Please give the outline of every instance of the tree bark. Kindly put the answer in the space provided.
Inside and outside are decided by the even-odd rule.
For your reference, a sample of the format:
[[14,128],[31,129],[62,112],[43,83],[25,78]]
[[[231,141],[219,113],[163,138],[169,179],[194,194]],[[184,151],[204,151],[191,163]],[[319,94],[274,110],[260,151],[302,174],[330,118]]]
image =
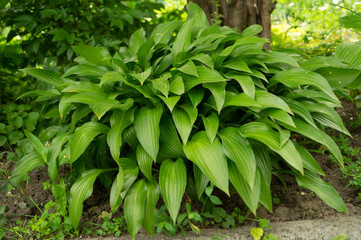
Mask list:
[[[271,36],[271,13],[275,7],[275,3],[271,0],[188,0],[188,2],[191,1],[199,5],[204,11],[210,23],[214,22],[211,20],[217,19],[217,15],[221,21],[221,25],[225,25],[233,28],[237,28],[237,31],[241,32],[242,31],[249,26],[254,24],[258,24],[262,26],[263,30],[260,35],[260,36],[270,40]],[[269,49],[270,45],[269,43],[266,43],[265,48]]]

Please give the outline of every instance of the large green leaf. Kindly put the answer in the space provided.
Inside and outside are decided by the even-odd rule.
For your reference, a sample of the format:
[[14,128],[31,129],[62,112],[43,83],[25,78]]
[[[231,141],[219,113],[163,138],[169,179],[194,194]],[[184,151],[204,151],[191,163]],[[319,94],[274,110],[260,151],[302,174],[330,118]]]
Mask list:
[[170,83],[170,87],[169,91],[178,95],[180,95],[184,93],[185,89],[184,90],[184,85],[183,80],[181,76],[176,75],[172,81]]
[[150,181],[151,181],[153,177],[152,174],[152,165],[153,161],[151,157],[144,149],[141,145],[138,145],[137,149],[136,150],[136,156],[139,167],[142,172],[146,178]]
[[340,88],[348,86],[351,83],[360,75],[361,71],[361,70],[355,69],[342,68],[328,67],[323,67],[325,68],[320,68],[316,70],[316,72],[322,75],[329,83],[331,87],[336,88]]
[[80,44],[72,47],[72,48],[76,53],[78,55],[82,57],[89,62],[94,64],[98,66],[107,66],[109,65],[108,61],[104,60],[107,56],[103,50],[99,48],[89,46],[83,43]]
[[124,214],[128,228],[129,233],[132,239],[134,240],[137,233],[142,225],[144,220],[145,210],[145,206],[147,195],[145,179],[141,179],[135,182],[129,191],[125,199],[124,206]]
[[181,158],[178,158],[175,162],[169,159],[165,160],[162,164],[160,168],[159,177],[159,183],[163,199],[166,205],[172,219],[175,224],[177,217],[181,202],[186,188],[187,180],[187,175],[186,168]]
[[309,152],[302,146],[294,142],[294,144],[297,150],[301,156],[302,158],[304,167],[314,173],[325,176],[324,172],[322,170],[317,162]]
[[256,162],[254,154],[251,146],[247,139],[243,138],[239,133],[238,129],[231,127],[227,127],[222,130],[219,134],[222,140],[223,149],[227,157],[235,163],[239,171],[252,190],[253,188],[255,175],[256,173]]
[[291,88],[297,88],[298,86],[305,85],[309,85],[314,87],[322,91],[332,98],[336,101],[338,101],[337,97],[335,95],[332,90],[332,89],[326,79],[319,74],[301,69],[296,68],[292,68],[292,69],[285,70],[275,74],[272,80],[283,83],[285,85]]
[[203,123],[208,137],[211,143],[213,143],[215,138],[218,131],[219,124],[219,120],[217,114],[213,112],[212,114],[207,117],[202,116]]
[[130,110],[124,112],[119,110],[115,110],[112,115],[110,119],[110,123],[111,127],[107,134],[107,142],[112,156],[115,161],[117,162],[120,156],[120,148],[122,144],[122,136],[123,130],[132,124],[134,120],[134,109],[128,109]]
[[183,80],[186,92],[198,85],[204,83],[223,82],[229,81],[227,80],[229,79],[225,79],[218,71],[201,66],[197,66],[197,71],[199,75],[199,77],[192,76],[188,75],[183,75]]
[[42,156],[45,163],[47,163],[47,158],[48,150],[42,142],[34,135],[26,129],[25,128],[24,132],[26,136],[32,144],[37,152]]
[[180,67],[176,69],[179,70],[179,71],[192,76],[199,77],[196,66],[195,65],[193,61],[190,60],[188,61]]
[[218,83],[209,83],[203,84],[203,87],[209,89],[211,92],[215,100],[216,105],[218,113],[219,115],[223,107],[225,100],[226,90],[225,92],[226,83],[220,82]]
[[200,199],[204,191],[208,185],[209,181],[209,180],[205,174],[203,173],[195,163],[193,163],[194,180],[195,180],[196,191],[197,193],[198,199]]
[[304,176],[298,175],[296,175],[296,179],[299,186],[306,188],[314,192],[328,205],[340,212],[345,212],[347,213],[348,211],[342,199],[337,192],[332,186],[332,185],[326,182],[325,182],[316,174],[306,170]]
[[23,72],[41,81],[51,85],[55,87],[58,87],[64,83],[64,79],[56,72],[50,70],[33,68],[25,68],[27,69],[22,69]]
[[274,64],[281,63],[288,64],[295,67],[299,67],[299,66],[296,60],[286,53],[279,52],[275,51],[271,52],[266,56],[262,59],[263,62],[269,64]]
[[302,173],[303,173],[303,168],[302,159],[292,142],[288,140],[283,144],[281,144],[281,140],[279,132],[275,131],[267,125],[263,123],[259,122],[253,122],[244,125],[239,128],[241,135],[245,137],[254,139],[263,143],[279,154],[283,159],[293,167]]
[[113,213],[115,213],[118,208],[121,204],[121,199],[122,201],[120,194],[122,190],[124,183],[124,173],[122,168],[120,167],[117,175],[113,182],[110,192],[110,206]]
[[203,88],[194,88],[187,93],[189,94],[187,94],[192,103],[193,107],[195,108],[200,104],[204,97],[205,93],[205,89]]
[[188,13],[187,20],[193,18],[194,18],[194,25],[198,27],[205,27],[209,26],[209,23],[206,15],[202,9],[201,8],[201,7],[196,4],[192,2],[189,2],[187,5],[187,11]]
[[152,158],[154,160],[156,160],[158,154],[159,148],[159,137],[160,133],[159,126],[160,120],[163,113],[162,105],[158,105],[155,108],[143,107],[139,110],[135,118],[134,125],[137,137],[142,146],[145,150]]
[[158,43],[162,43],[167,44],[171,38],[173,34],[174,31],[180,26],[181,26],[182,22],[176,21],[170,21],[172,22],[168,22],[157,25],[155,29],[153,31],[151,37],[153,37],[156,44]]
[[161,120],[160,125],[160,150],[161,154],[165,156],[167,158],[172,158],[185,157],[183,150],[182,145],[177,133],[177,130],[171,118],[168,114],[164,114]]
[[73,162],[77,160],[80,156],[85,151],[88,146],[96,136],[102,133],[107,133],[109,129],[108,127],[100,123],[96,122],[89,122],[84,124],[76,129],[73,136],[69,139],[70,153],[70,161]]
[[45,164],[43,157],[38,153],[38,152],[34,151],[24,156],[20,159],[11,173],[11,179],[6,188],[6,193],[7,193],[17,186],[21,181],[25,180],[28,175],[29,172],[36,168]]
[[351,67],[359,67],[361,63],[361,50],[360,45],[361,47],[361,43],[360,41],[358,42],[347,42],[339,44],[336,49],[336,58],[346,63]]
[[358,13],[354,14],[352,14],[344,16],[339,18],[339,22],[346,28],[351,28],[357,31],[361,32],[361,15]]
[[217,138],[214,141],[212,145],[207,136],[206,132],[200,131],[194,135],[191,141],[188,142],[187,145],[183,147],[187,158],[196,164],[208,178],[213,184],[226,193],[229,194],[228,183],[228,173],[227,160],[222,148],[222,145]]
[[152,84],[155,89],[159,91],[166,97],[168,97],[169,92],[170,88],[169,82],[168,80],[171,76],[171,74],[163,74],[162,76],[156,79],[152,80]]
[[239,71],[244,72],[252,73],[252,72],[249,68],[247,64],[244,60],[243,58],[232,58],[232,59],[222,64],[222,68],[223,67]]
[[55,137],[52,141],[48,150],[47,159],[48,168],[48,172],[49,176],[53,183],[54,181],[55,183],[56,177],[58,174],[58,164],[57,159],[59,155],[62,150],[63,145],[68,141],[71,135],[69,134],[62,134],[59,136]]
[[231,161],[228,162],[229,168],[228,166],[229,174],[229,178],[232,184],[235,188],[249,209],[256,215],[256,211],[257,209],[260,196],[261,183],[260,178],[260,173],[257,171],[255,175],[254,182],[252,190],[249,185],[240,172],[237,167],[236,164]]
[[143,28],[140,28],[131,35],[129,39],[129,49],[134,55],[138,53],[139,48],[146,42],[145,32]]
[[154,181],[150,182],[146,181],[147,193],[145,205],[145,211],[143,223],[143,226],[150,235],[152,236],[154,235],[154,231],[156,219],[156,205],[158,201],[160,194],[160,190],[158,185],[156,181]]
[[287,103],[291,110],[291,111],[300,116],[310,124],[314,127],[317,128],[317,127],[310,112],[309,111],[305,106],[298,101],[293,100],[288,98],[285,98],[286,103]]
[[262,107],[259,103],[249,96],[244,93],[237,94],[230,92],[227,91],[226,94],[225,102],[223,107],[233,106],[244,107]]
[[[186,108],[177,107],[173,110],[172,115],[172,117],[178,132],[181,137],[183,144],[187,144],[188,139],[193,127],[193,125],[196,119],[197,115],[197,108],[193,109],[193,107],[188,105],[187,106]],[[188,109],[188,111],[185,110]]]
[[68,69],[62,76],[63,77],[67,77],[71,75],[86,76],[90,76],[99,77],[103,76],[106,72],[103,68],[96,66],[92,66],[84,64],[79,64]]
[[172,56],[174,63],[178,63],[182,61],[184,58],[186,54],[186,50],[187,50],[191,43],[191,30],[196,20],[196,18],[191,18],[185,22],[179,31],[175,39],[172,49]]
[[72,225],[76,230],[78,227],[81,216],[83,209],[83,202],[89,197],[90,197],[93,191],[93,185],[98,175],[104,171],[100,169],[91,169],[93,170],[88,170],[83,173],[76,181],[72,186],[70,190],[69,210],[69,214]]
[[119,109],[125,111],[132,107],[134,102],[132,98],[128,98],[121,102],[113,99],[109,99],[107,95],[98,93],[86,92],[88,93],[81,93],[67,96],[62,98],[59,104],[59,110],[61,117],[63,117],[67,107],[71,103],[80,103],[87,104],[92,109],[96,116],[100,119],[111,109]]
[[275,95],[265,91],[256,91],[255,95],[255,99],[262,107],[263,108],[277,108],[285,111],[292,114],[292,112],[290,108],[285,101],[284,101],[279,97]]
[[240,85],[245,94],[246,94],[252,98],[253,100],[255,96],[255,85],[251,77],[247,75],[231,74],[227,74],[227,77],[235,79]]
[[320,130],[315,128],[309,124],[302,120],[297,118],[293,118],[296,127],[285,125],[284,126],[289,129],[300,134],[312,139],[313,140],[322,144],[334,155],[339,163],[343,166],[343,157],[336,143],[327,134]]

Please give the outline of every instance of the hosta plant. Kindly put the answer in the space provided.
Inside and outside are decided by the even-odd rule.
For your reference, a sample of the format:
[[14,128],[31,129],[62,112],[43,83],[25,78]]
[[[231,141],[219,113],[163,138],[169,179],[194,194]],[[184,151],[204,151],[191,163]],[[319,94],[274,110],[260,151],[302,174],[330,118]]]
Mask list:
[[[170,22],[159,25],[149,37],[141,28],[129,38],[129,46],[120,48],[113,56],[105,49],[82,44],[72,47],[77,54],[76,65],[61,73],[43,69],[24,69],[26,73],[53,86],[48,92],[39,92],[43,101],[46,96],[51,103],[56,105],[62,120],[62,127],[52,141],[46,145],[30,132],[25,133],[37,150],[22,158],[12,173],[12,182],[17,183],[26,177],[27,172],[38,166],[47,165],[56,200],[69,212],[73,227],[78,227],[82,212],[84,200],[91,196],[96,178],[110,194],[110,205],[113,212],[122,206],[130,234],[133,239],[142,225],[150,235],[154,234],[156,205],[161,196],[172,219],[176,221],[185,190],[192,198],[201,198],[207,186],[211,184],[229,195],[231,190],[238,192],[247,207],[254,213],[260,204],[272,212],[271,176],[274,172],[294,175],[299,185],[314,192],[327,204],[339,211],[347,212],[345,205],[333,187],[320,178],[324,173],[310,153],[302,146],[292,140],[294,135],[307,137],[325,146],[342,165],[343,159],[337,145],[324,131],[325,126],[349,134],[333,107],[339,107],[340,103],[326,79],[319,74],[301,67],[295,59],[285,53],[264,51],[263,46],[266,40],[256,36],[261,30],[259,26],[251,26],[240,34],[227,27],[210,26],[205,15],[197,5],[189,3],[187,22]],[[59,166],[70,163],[73,172],[79,173],[79,177],[71,186],[67,203],[64,179],[59,175]]]

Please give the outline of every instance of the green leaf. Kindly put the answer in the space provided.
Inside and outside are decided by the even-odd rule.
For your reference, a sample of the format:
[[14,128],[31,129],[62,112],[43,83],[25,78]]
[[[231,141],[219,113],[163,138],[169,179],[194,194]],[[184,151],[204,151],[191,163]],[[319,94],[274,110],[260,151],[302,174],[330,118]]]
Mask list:
[[171,38],[175,30],[182,25],[182,22],[178,21],[171,21],[169,22],[163,23],[156,26],[152,33],[151,37],[153,37],[156,44],[158,43],[162,43],[167,44]]
[[286,112],[283,110],[279,109],[267,108],[260,113],[265,114],[267,114],[272,118],[285,123],[292,126],[295,126],[291,116]]
[[224,63],[222,66],[223,67],[239,71],[244,72],[252,73],[252,72],[249,68],[247,64],[243,59],[244,58],[232,58],[232,59]]
[[86,76],[100,77],[104,75],[106,72],[103,68],[96,66],[92,66],[84,64],[79,64],[68,69],[62,76],[63,77],[67,77],[71,75]]
[[189,58],[191,60],[199,61],[200,62],[206,66],[207,67],[212,69],[214,68],[214,64],[212,58],[208,55],[204,53],[200,53],[196,55]]
[[124,213],[130,236],[134,240],[136,235],[141,227],[144,220],[145,210],[145,206],[147,194],[146,188],[145,179],[140,179],[132,186],[127,195],[125,199],[124,206]]
[[2,135],[0,135],[0,147],[4,145],[7,141],[7,140],[6,136]]
[[88,106],[84,105],[83,106],[79,106],[74,112],[71,118],[71,124],[70,131],[73,132],[78,121],[82,119],[84,117],[88,115],[91,111],[91,110]]
[[80,45],[72,46],[72,48],[77,55],[82,57],[87,61],[96,65],[97,66],[108,66],[109,64],[108,62],[104,60],[107,56],[104,51],[99,48],[89,46],[83,43],[78,44]]
[[27,74],[41,81],[51,85],[55,87],[58,87],[64,83],[64,79],[56,72],[50,70],[33,68],[28,68],[20,70]]
[[206,15],[200,6],[192,2],[189,2],[186,7],[187,7],[187,14],[188,12],[187,20],[188,20],[192,18],[194,19],[194,26],[204,27],[208,27],[209,25],[209,23]]
[[196,89],[195,88],[193,89],[188,92],[188,96],[191,101],[194,108],[195,108],[199,105],[203,98],[205,94],[205,90],[204,88]]
[[69,210],[69,214],[72,225],[77,230],[83,209],[83,203],[86,199],[90,197],[93,191],[93,185],[98,175],[104,171],[100,169],[92,169],[84,172],[76,181],[72,186],[70,190]]
[[181,142],[178,136],[176,128],[170,116],[166,114],[164,114],[161,120],[160,125],[160,152],[167,158],[172,158],[185,157],[181,143]]
[[180,99],[180,96],[176,96],[168,97],[159,96],[167,106],[172,113],[173,109]]
[[223,106],[224,108],[229,106],[246,107],[261,107],[261,105],[252,98],[244,93],[237,94],[230,92],[227,91],[226,94],[224,106]]
[[67,204],[67,195],[65,187],[64,178],[61,178],[60,182],[59,180],[59,184],[52,183],[52,188],[51,190],[57,204],[60,208],[60,214],[66,214]]
[[156,160],[159,149],[159,137],[160,133],[159,126],[160,120],[163,113],[162,105],[158,105],[155,108],[143,107],[139,110],[135,118],[134,125],[137,137],[142,146],[145,150],[152,158],[154,160]]
[[302,158],[304,167],[312,172],[320,175],[325,176],[324,172],[322,170],[317,162],[309,152],[302,146],[294,142],[293,144],[294,144],[297,150]]
[[361,70],[345,68],[325,67],[316,70],[316,72],[322,75],[328,82],[332,88],[342,88],[347,86],[353,82],[360,74]]
[[249,185],[240,172],[237,167],[236,164],[231,161],[228,161],[229,178],[232,184],[241,197],[242,199],[250,210],[255,214],[257,209],[260,196],[260,191],[261,187],[260,176],[261,175],[259,171],[256,171],[255,177],[254,180],[253,188],[251,189]]
[[139,73],[135,73],[129,74],[138,80],[141,84],[142,85],[144,84],[145,80],[147,80],[150,75],[151,75],[152,71],[152,70],[150,67],[148,68],[143,72]]
[[122,168],[120,167],[117,175],[112,184],[110,192],[110,204],[112,212],[115,213],[121,203],[121,196],[120,194],[124,184],[124,173]]
[[108,127],[100,123],[96,122],[89,122],[84,124],[76,129],[73,135],[69,140],[70,152],[70,162],[72,163],[78,159],[86,149],[88,146],[96,136],[102,133],[107,133],[109,129]]
[[138,145],[137,149],[136,150],[136,156],[139,167],[142,172],[146,178],[150,181],[152,181],[153,177],[152,172],[152,165],[153,161],[151,157],[144,149],[141,145]]
[[199,168],[194,162],[193,164],[193,168],[195,183],[197,193],[198,197],[198,199],[200,199],[204,191],[207,187],[209,182],[209,180],[207,177]]
[[180,95],[184,93],[185,89],[184,90],[184,85],[183,80],[181,76],[176,75],[170,84],[170,88],[169,91],[178,95]]
[[197,71],[199,75],[199,77],[192,76],[188,75],[184,75],[183,78],[184,85],[185,87],[185,91],[187,92],[194,87],[200,84],[204,83],[223,82],[229,81],[223,77],[222,76],[218,71],[204,67],[201,66],[197,66]]
[[181,158],[178,158],[175,162],[169,159],[165,160],[162,164],[160,168],[159,179],[159,183],[163,199],[172,218],[174,223],[175,224],[182,199],[186,188],[187,180],[187,175],[186,168]]
[[30,141],[34,147],[37,152],[42,156],[45,163],[47,163],[47,157],[48,151],[44,144],[34,135],[32,133],[25,129],[24,132],[26,136]]
[[248,27],[244,30],[241,32],[241,36],[245,36],[243,37],[250,36],[254,36],[261,32],[263,30],[261,25],[256,24],[254,24]]
[[114,71],[111,71],[107,72],[103,75],[102,76],[100,80],[100,86],[107,85],[105,84],[114,85],[114,83],[119,82],[122,84],[125,78],[123,74],[119,72]]
[[293,167],[302,173],[303,171],[302,159],[292,142],[288,139],[285,144],[281,145],[280,138],[280,134],[265,124],[260,122],[253,122],[251,123],[245,124],[238,129],[243,137],[250,138],[254,139],[263,143],[279,154],[283,159]]
[[334,93],[333,93],[332,89],[326,79],[319,74],[312,72],[296,68],[292,68],[292,69],[285,70],[280,72],[276,74],[272,77],[272,80],[283,83],[285,85],[291,88],[297,88],[298,86],[305,85],[309,85],[314,87],[325,93],[336,101],[338,102],[338,100]]
[[145,213],[143,222],[143,226],[148,233],[152,236],[154,235],[154,231],[156,219],[156,205],[158,201],[160,194],[160,190],[156,181],[154,181],[150,182],[146,181],[147,193],[145,205]]
[[186,146],[183,147],[187,158],[196,164],[208,178],[212,183],[227,194],[229,194],[228,185],[228,173],[227,160],[222,148],[222,146],[218,139],[215,139],[212,145],[207,136],[206,132],[200,131],[194,135],[191,141],[188,142]]
[[255,99],[262,107],[263,108],[277,108],[285,111],[291,114],[293,114],[290,108],[285,101],[275,95],[268,92],[262,91],[256,91],[255,98]]
[[159,78],[152,80],[152,84],[154,88],[161,92],[165,97],[168,97],[169,92],[170,88],[170,85],[168,80],[170,76],[169,75],[171,74],[164,74]]
[[185,22],[179,31],[177,35],[173,44],[172,50],[172,54],[173,62],[177,64],[183,60],[186,54],[186,51],[191,44],[191,30],[195,23],[196,19],[197,18],[191,18]]
[[146,42],[145,32],[143,28],[141,28],[139,29],[133,33],[129,39],[129,49],[134,55],[138,53],[139,48]]
[[339,18],[339,20],[340,24],[344,26],[346,28],[351,28],[357,31],[361,32],[361,16],[358,12],[358,14],[353,14],[344,16]]
[[298,101],[293,100],[288,98],[285,99],[285,100],[292,112],[293,112],[301,117],[311,125],[316,128],[318,128],[317,127],[310,112],[309,111],[305,106]]
[[188,60],[185,64],[178,68],[176,69],[179,71],[192,76],[199,77],[196,66],[195,65],[193,62],[194,61]]
[[324,145],[336,158],[342,167],[343,165],[343,157],[336,143],[325,133],[313,127],[307,123],[300,119],[296,118],[293,118],[296,128],[287,125],[283,125],[292,131],[296,132]]
[[11,173],[11,179],[6,188],[6,194],[10,191],[15,187],[22,181],[25,180],[28,175],[29,172],[36,168],[45,164],[43,158],[38,152],[34,151],[24,156],[20,159]]
[[270,52],[267,56],[262,59],[263,62],[269,64],[273,64],[282,63],[290,65],[295,67],[298,68],[300,67],[297,62],[296,60],[286,53],[279,52],[273,51],[274,52]]
[[139,49],[138,48],[137,55],[139,66],[143,69],[145,69],[150,67],[149,60],[151,59],[154,49],[154,43],[155,43],[153,38],[149,38]]
[[133,123],[134,119],[134,112],[135,108],[128,110],[124,112],[119,110],[115,110],[112,115],[110,119],[110,123],[111,127],[107,134],[107,142],[112,156],[115,161],[118,162],[120,155],[120,148],[122,145],[122,135],[123,131]]
[[189,105],[183,105],[183,108],[179,107],[175,108],[172,113],[172,117],[178,132],[181,137],[182,140],[184,145],[186,145],[190,134],[192,130],[193,126],[194,123],[197,117],[198,112],[196,108],[194,109]]
[[80,103],[87,104],[92,109],[96,116],[100,119],[111,109],[119,109],[125,111],[132,107],[134,100],[131,98],[126,99],[121,102],[113,99],[109,99],[106,94],[95,93],[89,92],[87,93],[82,93],[71,95],[66,95],[60,100],[59,107],[59,111],[62,119],[64,115],[66,110],[70,103]]
[[343,62],[347,63],[351,68],[358,67],[360,66],[361,62],[361,52],[360,45],[361,47],[361,43],[360,41],[358,42],[347,42],[339,44],[336,49],[336,58],[337,58]]
[[68,141],[71,135],[69,134],[61,134],[53,139],[48,150],[47,156],[48,172],[49,176],[53,183],[54,181],[55,183],[56,178],[58,175],[58,166],[59,164],[57,160],[62,150],[63,145]]
[[325,182],[317,175],[316,174],[306,170],[304,176],[298,175],[296,175],[296,179],[299,186],[306,188],[314,192],[328,205],[340,212],[345,212],[347,213],[348,211],[342,199],[337,192],[332,186],[332,185],[326,182]]
[[218,131],[219,124],[219,120],[217,114],[213,112],[213,113],[206,118],[207,117],[202,116],[203,123],[208,137],[211,143],[213,144],[215,138]]
[[238,129],[231,127],[227,127],[222,130],[219,135],[220,135],[222,142],[223,150],[227,157],[235,163],[239,171],[242,175],[248,185],[249,185],[252,190],[253,188],[256,171],[256,162],[254,154],[251,146],[247,139],[243,138],[239,133]]
[[240,85],[245,94],[246,94],[253,99],[255,98],[255,85],[251,77],[247,75],[231,74],[227,74],[227,77],[235,79]]
[[223,107],[225,100],[226,90],[225,92],[226,83],[222,83],[224,82],[220,83],[211,83],[203,84],[203,87],[209,89],[212,93],[213,97],[214,97],[218,113],[219,115]]

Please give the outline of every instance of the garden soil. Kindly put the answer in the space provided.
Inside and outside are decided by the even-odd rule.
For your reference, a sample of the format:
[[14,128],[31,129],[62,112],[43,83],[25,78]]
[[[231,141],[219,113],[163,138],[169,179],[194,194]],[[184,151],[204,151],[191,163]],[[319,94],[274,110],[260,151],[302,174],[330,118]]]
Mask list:
[[[318,161],[326,176],[321,178],[325,181],[333,185],[344,201],[348,209],[348,214],[344,213],[340,213],[328,206],[316,195],[305,189],[298,186],[294,177],[285,175],[284,177],[287,189],[278,178],[273,177],[272,182],[272,193],[275,199],[280,204],[274,204],[274,210],[272,214],[262,207],[258,209],[257,213],[259,217],[269,219],[271,223],[278,222],[284,222],[301,220],[322,219],[328,218],[333,219],[343,219],[346,217],[354,217],[361,216],[361,203],[358,197],[359,190],[347,185],[347,180],[343,179],[340,169],[337,163],[331,161],[327,152],[325,154],[313,153],[314,158]],[[43,183],[48,180],[46,168],[41,168],[30,173],[28,182],[23,184],[24,193],[21,193],[14,190],[6,196],[2,192],[0,195],[0,204],[9,207],[9,211],[6,214],[10,223],[14,226],[18,217],[22,215],[23,220],[27,220],[26,216],[40,215],[39,210],[30,203],[29,197],[41,207],[53,198],[49,190],[43,190]],[[99,217],[102,211],[110,211],[108,201],[107,193],[101,192],[99,188],[95,188],[94,195],[85,201],[84,213],[81,221],[91,221],[96,223],[102,221]],[[351,122],[356,120],[360,111],[351,102],[343,101],[343,109],[337,109],[353,137],[350,141],[353,147],[361,147],[361,127],[352,127]],[[234,211],[235,207],[245,210],[245,206],[236,192],[231,194],[231,198],[217,190],[216,193],[221,199],[223,203],[222,207],[230,214]],[[14,163],[0,162],[0,167],[9,175]],[[199,213],[201,209],[198,204],[192,202],[192,210],[197,209]],[[244,221],[245,225],[256,225],[255,221]],[[323,150],[317,145],[311,145],[310,149]],[[331,135],[339,136],[337,132],[330,132]],[[185,205],[180,209],[185,211]],[[185,197],[184,202],[188,200]],[[25,194],[28,198],[24,197]]]

